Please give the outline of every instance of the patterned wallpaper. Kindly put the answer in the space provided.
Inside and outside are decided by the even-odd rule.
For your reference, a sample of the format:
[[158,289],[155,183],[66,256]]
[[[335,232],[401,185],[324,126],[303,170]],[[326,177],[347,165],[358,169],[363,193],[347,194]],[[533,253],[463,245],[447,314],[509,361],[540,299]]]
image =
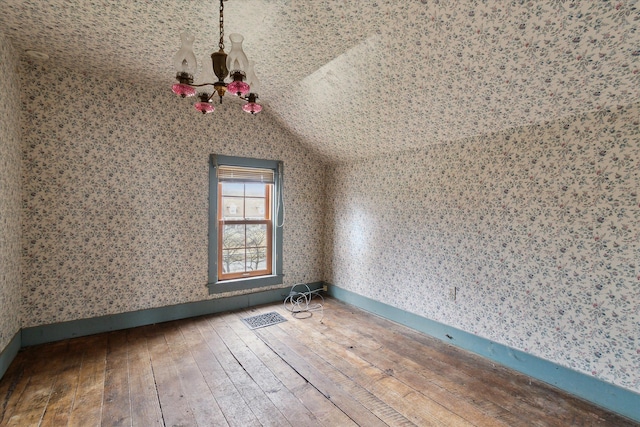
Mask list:
[[[330,167],[327,172],[329,217],[326,242],[330,282],[345,289],[541,357],[640,393],[640,103],[611,111],[602,110],[568,119],[529,126],[416,151],[345,163]],[[449,288],[458,287],[457,300],[449,300]]]
[[20,226],[21,198],[20,189],[21,185],[20,164],[21,151],[19,82],[17,76],[18,64],[14,50],[4,35],[0,31],[0,353],[21,327],[19,314],[20,296],[20,263],[21,253]]
[[[258,56],[264,89],[260,96],[272,109],[248,118],[230,99],[211,116],[202,117],[167,90],[151,86],[172,75],[167,49],[191,16],[205,16],[166,4],[149,10],[145,4],[108,1],[108,20],[103,5],[73,0],[78,8],[54,2],[12,0],[1,20],[19,49],[39,48],[38,40],[50,40],[51,64],[78,64],[90,73],[103,68],[125,79],[149,83],[135,85],[48,65],[21,64],[23,153],[22,166],[22,326],[26,327],[206,299],[207,158],[210,153],[283,159],[286,173],[285,284],[328,279],[338,286],[532,353],[636,391],[640,389],[639,267],[639,106],[607,108],[637,102],[640,85],[636,2],[510,2],[506,4],[457,0],[433,2],[249,2],[248,21],[243,13],[229,13],[229,27],[247,35],[247,51]],[[3,125],[15,119],[17,97],[2,98],[5,85],[16,86],[12,73],[3,73],[0,109]],[[13,66],[11,49],[0,39],[0,71]],[[301,139],[326,158],[347,162],[325,170],[321,158],[299,145]],[[15,316],[0,314],[0,331],[15,330]],[[328,221],[325,225],[325,182],[331,191]],[[456,303],[446,299],[451,286],[460,288]],[[400,147],[415,147],[417,151],[383,155]],[[79,45],[86,47],[82,61],[73,60]],[[318,44],[319,34],[337,35]],[[152,14],[170,19],[137,19]],[[275,123],[284,123],[297,137]]]
[[306,61],[316,61],[316,68],[294,82],[292,91],[283,90],[266,98],[284,123],[330,160],[343,161],[395,152],[399,147],[408,150],[579,114],[610,106],[627,105],[640,100],[640,1],[570,1],[562,0],[506,1],[452,0],[369,1],[309,0],[291,6],[300,23],[294,29],[295,45],[275,52],[289,52],[293,47],[303,51],[291,56],[300,62],[285,74],[295,76]]
[[[515,1],[459,0],[387,0],[363,1],[326,0],[231,0],[224,3],[225,36],[237,31],[245,36],[244,49],[255,64],[261,82],[260,99],[279,122],[328,159],[341,161],[392,152],[400,147],[411,149],[576,115],[604,107],[631,104],[640,100],[640,0],[592,1],[559,0]],[[17,50],[45,51],[52,63],[143,85],[171,84],[175,76],[170,57],[179,49],[179,33],[189,29],[196,37],[194,48],[198,61],[217,47],[218,33],[216,1],[26,0],[2,0],[1,25]]]
[[25,149],[23,160],[24,189],[22,326],[27,327],[207,299],[208,161],[209,153],[283,160],[285,167],[285,196],[284,261],[285,285],[322,280],[322,225],[324,164],[277,126],[267,112],[254,117],[242,112],[238,100],[228,99],[211,115],[202,116],[186,101],[175,96],[168,87],[159,91],[118,81],[98,80],[62,69],[23,62],[21,70]]

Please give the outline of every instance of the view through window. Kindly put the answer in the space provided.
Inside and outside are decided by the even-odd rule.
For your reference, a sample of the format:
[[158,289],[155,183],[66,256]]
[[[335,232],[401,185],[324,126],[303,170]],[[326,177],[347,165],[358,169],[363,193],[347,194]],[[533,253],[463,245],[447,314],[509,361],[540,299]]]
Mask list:
[[220,280],[271,274],[272,270],[272,228],[271,195],[273,191],[273,183],[251,182],[238,182],[234,180],[219,182],[218,201],[219,258],[218,269],[218,275]]

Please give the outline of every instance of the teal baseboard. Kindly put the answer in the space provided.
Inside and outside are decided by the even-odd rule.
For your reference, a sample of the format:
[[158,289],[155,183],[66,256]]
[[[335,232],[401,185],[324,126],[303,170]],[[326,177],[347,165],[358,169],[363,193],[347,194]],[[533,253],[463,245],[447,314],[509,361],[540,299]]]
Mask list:
[[599,406],[640,422],[640,395],[631,391],[521,351],[446,325],[405,311],[332,285],[328,284],[328,294],[339,300],[411,328],[487,358],[505,366],[547,383]]
[[[291,288],[279,288],[271,290],[215,299],[149,309],[91,318],[33,327],[23,328],[21,336],[21,346],[25,347],[77,337],[159,323],[203,315],[231,311],[284,300]],[[312,289],[322,288],[322,282],[307,284]]]
[[0,379],[4,376],[9,366],[16,356],[18,352],[22,346],[21,341],[21,334],[19,330],[0,353]]
[[[18,332],[5,348],[0,353],[0,379],[2,378],[21,348],[41,344],[100,333],[131,328],[141,326],[198,316],[236,310],[284,300],[292,288],[279,288],[276,289],[228,297],[162,307],[98,317],[25,328]],[[324,282],[316,282],[307,284],[311,290],[321,289]]]

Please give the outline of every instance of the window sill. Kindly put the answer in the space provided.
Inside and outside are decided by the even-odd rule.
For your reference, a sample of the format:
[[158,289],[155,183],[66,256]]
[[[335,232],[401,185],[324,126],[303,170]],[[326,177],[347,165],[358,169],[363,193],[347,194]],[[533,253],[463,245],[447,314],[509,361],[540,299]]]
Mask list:
[[226,280],[208,284],[209,292],[210,295],[244,290],[255,289],[269,286],[278,285],[283,283],[283,275],[270,275],[268,276],[261,276],[257,277]]

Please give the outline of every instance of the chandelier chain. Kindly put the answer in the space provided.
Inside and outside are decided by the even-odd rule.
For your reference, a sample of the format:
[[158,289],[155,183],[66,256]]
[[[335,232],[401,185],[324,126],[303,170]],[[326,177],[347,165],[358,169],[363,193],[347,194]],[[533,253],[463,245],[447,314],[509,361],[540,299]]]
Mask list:
[[224,20],[223,13],[224,9],[223,2],[225,0],[220,0],[219,17],[219,25],[220,31],[219,48],[224,51]]

